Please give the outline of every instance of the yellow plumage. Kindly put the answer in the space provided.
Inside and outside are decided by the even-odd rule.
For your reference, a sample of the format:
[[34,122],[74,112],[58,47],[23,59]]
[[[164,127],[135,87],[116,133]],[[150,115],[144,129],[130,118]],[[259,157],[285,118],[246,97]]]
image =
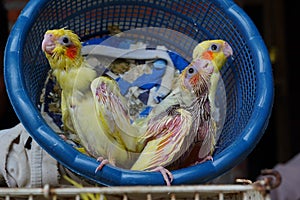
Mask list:
[[[85,193],[81,193],[80,196],[83,200],[106,200],[107,198],[103,195],[99,194]],[[62,177],[68,182],[74,186],[78,188],[83,188],[83,185],[81,184],[76,182],[76,181],[65,175]]]
[[118,86],[116,82],[110,78],[104,77],[98,77],[92,82],[91,87],[97,112],[99,115],[99,119],[104,127],[108,131],[110,135],[114,135],[118,139],[118,143],[122,144],[126,150],[133,153],[138,152],[137,140],[143,130],[141,126],[136,126],[132,125],[130,120],[129,109],[127,105],[126,99],[121,94]]
[[93,97],[91,86],[92,83],[98,76],[96,72],[86,61],[81,55],[81,44],[77,35],[70,30],[60,29],[55,30],[50,30],[46,32],[42,44],[42,48],[49,62],[52,72],[56,79],[62,90],[61,98],[62,120],[66,130],[76,133],[81,143],[89,154],[95,157],[100,157],[107,158],[110,163],[123,167],[127,167],[132,163],[133,156],[129,155],[127,148],[120,134],[111,130],[110,124],[106,123],[106,119],[103,117],[107,114],[106,110],[102,110],[97,107]]
[[183,143],[186,137],[188,137],[190,130],[192,126],[192,115],[184,109],[179,108],[175,110],[176,114],[175,116],[171,115],[164,115],[155,119],[148,124],[147,132],[143,136],[142,140],[149,140],[146,145],[141,155],[131,168],[133,170],[150,170],[155,168],[159,166],[166,166],[171,163],[175,160],[179,158],[184,151],[185,151]]

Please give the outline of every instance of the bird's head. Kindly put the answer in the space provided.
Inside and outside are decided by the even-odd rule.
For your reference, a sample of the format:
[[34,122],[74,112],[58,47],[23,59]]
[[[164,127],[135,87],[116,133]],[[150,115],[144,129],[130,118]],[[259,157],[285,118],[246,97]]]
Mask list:
[[214,67],[212,63],[208,60],[204,59],[195,59],[183,70],[181,74],[182,86],[186,89],[192,91],[198,96],[201,94],[207,93],[209,89],[210,85],[210,80],[211,76],[214,71]]
[[197,95],[207,93],[211,85],[211,79],[212,75],[218,73],[227,60],[233,53],[232,49],[228,43],[223,40],[207,40],[198,44],[195,48],[193,54],[193,60],[183,71],[181,75],[182,79],[182,84],[186,89],[191,90]]
[[222,40],[207,40],[200,43],[194,48],[193,55],[193,60],[196,59],[206,59],[212,61],[215,66],[215,72],[219,71],[225,63],[229,57],[233,55],[233,51],[231,47],[226,41]]
[[81,53],[81,49],[82,45],[81,46],[80,38],[75,33],[70,30],[68,30],[63,28],[61,29],[57,29],[49,30],[44,34],[44,38],[42,42],[42,49],[46,56],[49,61],[51,67],[54,68],[59,68],[64,69],[69,68],[67,67],[71,65],[74,66],[80,66],[82,59]]

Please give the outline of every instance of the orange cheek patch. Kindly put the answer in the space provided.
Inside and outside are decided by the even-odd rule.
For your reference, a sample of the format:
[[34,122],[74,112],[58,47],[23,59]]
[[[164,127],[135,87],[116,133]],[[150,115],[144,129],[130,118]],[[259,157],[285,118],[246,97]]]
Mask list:
[[212,60],[213,58],[213,52],[209,51],[207,51],[203,53],[202,57],[205,59]]
[[77,48],[74,46],[72,46],[68,48],[66,52],[66,56],[72,59],[74,59],[76,57],[77,53]]
[[199,83],[199,76],[197,75],[193,75],[195,76],[191,77],[190,82],[191,85],[196,85],[197,83],[198,81]]

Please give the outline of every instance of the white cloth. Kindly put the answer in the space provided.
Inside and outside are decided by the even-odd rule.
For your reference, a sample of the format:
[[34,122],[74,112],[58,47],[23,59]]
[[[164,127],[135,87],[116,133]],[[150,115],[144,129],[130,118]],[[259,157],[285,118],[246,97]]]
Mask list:
[[0,171],[2,176],[2,180],[4,179],[8,187],[40,187],[46,184],[54,185],[58,185],[58,177],[59,177],[57,165],[57,161],[47,154],[30,136],[25,129],[21,123],[11,129],[1,130],[0,133],[1,138],[0,143],[1,152],[0,150]]
[[52,157],[35,142],[25,129],[21,123],[10,129],[0,130],[0,186],[17,187],[25,187],[29,188],[38,187],[38,188],[43,187],[46,183],[52,186],[71,185],[61,177],[67,175],[77,182],[84,185],[90,185],[85,180],[70,171],[61,165]]

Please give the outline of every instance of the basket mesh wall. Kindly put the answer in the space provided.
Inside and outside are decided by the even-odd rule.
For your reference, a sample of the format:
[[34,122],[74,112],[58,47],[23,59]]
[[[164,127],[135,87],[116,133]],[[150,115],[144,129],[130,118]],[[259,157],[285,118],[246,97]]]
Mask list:
[[[97,1],[93,0],[79,1],[64,1],[52,0],[45,6],[36,19],[27,37],[23,52],[23,65],[24,73],[27,89],[33,101],[37,104],[49,66],[44,56],[39,47],[41,43],[44,32],[48,29],[66,27],[73,30],[84,40],[96,37],[100,37],[108,34],[107,26],[114,24],[118,24],[121,30],[124,31],[141,27],[158,27],[171,29],[182,33],[192,38],[197,41],[208,39],[222,38],[228,41],[234,50],[234,62],[228,62],[222,71],[222,75],[226,90],[227,100],[227,115],[224,128],[219,142],[217,152],[219,152],[233,141],[245,126],[251,115],[255,98],[256,90],[256,86],[255,73],[250,53],[244,43],[243,39],[234,23],[229,19],[216,7],[208,1],[192,1],[188,2],[163,0],[159,1],[144,0],[126,1]],[[185,52],[187,57],[192,55],[193,46],[187,46],[184,41],[176,41],[173,47],[175,51],[183,53]],[[164,37],[168,40],[168,35]]]

